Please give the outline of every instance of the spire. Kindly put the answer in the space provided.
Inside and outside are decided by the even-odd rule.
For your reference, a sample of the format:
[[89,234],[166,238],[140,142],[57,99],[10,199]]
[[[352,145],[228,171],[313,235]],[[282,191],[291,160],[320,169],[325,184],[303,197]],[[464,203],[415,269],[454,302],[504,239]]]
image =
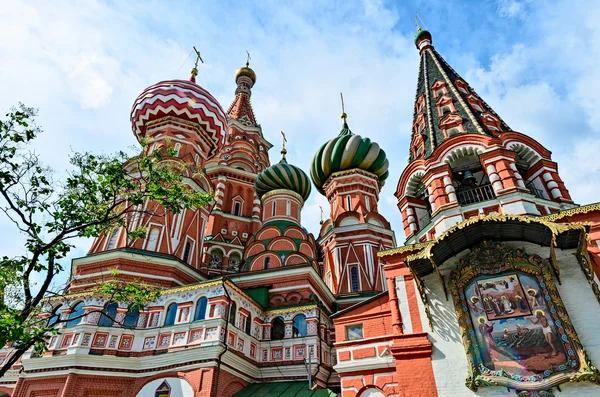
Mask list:
[[256,73],[249,67],[250,55],[247,50],[247,60],[245,66],[237,70],[235,76],[237,87],[235,93],[235,97],[227,112],[228,116],[250,126],[258,126],[250,101],[251,93],[251,89],[256,81]]
[[204,62],[199,51],[197,50],[195,46],[193,46],[193,50],[195,51],[197,57],[194,66],[191,71],[191,75],[190,80],[191,82],[196,83],[196,77],[198,74],[198,68],[197,70],[198,65],[198,61]]
[[343,121],[343,126],[339,136],[348,135],[353,135],[347,123],[347,115],[345,111],[345,107],[344,102],[343,95],[340,91],[341,104],[342,110],[341,118]]
[[409,161],[429,157],[438,146],[455,135],[472,133],[496,137],[503,132],[511,130],[488,104],[482,100],[468,84],[444,59],[433,47],[431,34],[426,30],[421,29],[417,21],[417,33],[415,37],[415,45],[419,49],[421,58],[420,62],[414,111]]

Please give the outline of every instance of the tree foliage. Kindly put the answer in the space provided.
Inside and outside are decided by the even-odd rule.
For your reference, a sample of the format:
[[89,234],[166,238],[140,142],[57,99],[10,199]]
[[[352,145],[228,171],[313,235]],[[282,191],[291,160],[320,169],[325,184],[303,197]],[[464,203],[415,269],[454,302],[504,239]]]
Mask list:
[[[0,211],[15,225],[15,231],[25,236],[24,254],[15,256],[2,255],[0,265],[0,347],[8,344],[14,346],[14,354],[0,367],[0,377],[32,346],[42,350],[47,339],[61,320],[50,326],[40,319],[41,305],[45,299],[64,295],[64,290],[54,290],[52,283],[57,274],[65,270],[59,261],[65,258],[73,248],[73,239],[83,237],[95,237],[120,227],[127,231],[129,242],[145,237],[145,228],[130,229],[127,220],[139,213],[151,216],[164,216],[165,211],[177,213],[186,208],[199,207],[212,201],[212,194],[190,189],[191,166],[174,157],[174,149],[144,150],[132,157],[121,151],[113,155],[97,155],[90,153],[75,153],[70,157],[71,168],[65,177],[59,179],[56,173],[41,162],[39,156],[31,150],[31,144],[42,131],[35,122],[36,111],[21,104],[0,121]],[[159,296],[158,289],[134,283],[111,282],[99,285],[97,292],[119,302],[133,302],[140,307]],[[144,206],[148,201],[159,205]],[[35,284],[34,279],[43,280]]]

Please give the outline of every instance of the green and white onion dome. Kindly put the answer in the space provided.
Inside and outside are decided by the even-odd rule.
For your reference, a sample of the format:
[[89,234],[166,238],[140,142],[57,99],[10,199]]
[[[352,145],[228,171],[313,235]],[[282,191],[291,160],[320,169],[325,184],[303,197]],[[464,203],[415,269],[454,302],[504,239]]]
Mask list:
[[388,169],[389,163],[386,157],[385,151],[381,149],[379,145],[368,138],[353,134],[349,128],[346,119],[346,114],[341,115],[344,120],[343,127],[339,135],[326,143],[317,151],[312,160],[310,173],[313,182],[320,193],[325,194],[323,187],[325,183],[332,174],[341,171],[353,169],[357,168],[374,174],[378,177],[379,181],[382,186],[389,175]]
[[310,194],[311,190],[310,180],[306,173],[294,165],[288,164],[285,158],[285,151],[282,151],[283,156],[280,162],[264,170],[260,173],[255,181],[255,192],[260,199],[265,194],[271,191],[281,189],[291,190],[299,195],[306,201]]

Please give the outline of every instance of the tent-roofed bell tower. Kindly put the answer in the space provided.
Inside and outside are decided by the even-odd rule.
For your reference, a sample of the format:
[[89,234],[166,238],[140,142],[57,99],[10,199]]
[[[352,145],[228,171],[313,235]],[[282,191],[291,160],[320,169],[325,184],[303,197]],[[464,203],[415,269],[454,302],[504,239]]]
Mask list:
[[258,174],[269,166],[268,151],[272,146],[263,136],[261,126],[257,122],[250,100],[252,94],[251,90],[256,81],[256,73],[249,67],[249,58],[245,66],[236,71],[235,78],[237,86],[234,99],[227,112],[228,134],[224,147],[206,166],[206,174],[215,188],[216,203],[207,223],[203,265],[209,273],[225,273],[238,272],[242,267],[242,259],[247,240],[261,227],[261,203],[254,190],[254,183]]
[[512,130],[504,121],[444,59],[434,48],[430,31],[418,29],[414,42],[421,55],[408,160],[409,164],[401,175],[395,195],[403,218],[403,224],[408,244],[428,240],[438,236],[454,224],[471,217],[486,214],[503,213],[534,216],[549,214],[575,206],[558,172],[558,164],[551,159],[551,152],[531,137]]

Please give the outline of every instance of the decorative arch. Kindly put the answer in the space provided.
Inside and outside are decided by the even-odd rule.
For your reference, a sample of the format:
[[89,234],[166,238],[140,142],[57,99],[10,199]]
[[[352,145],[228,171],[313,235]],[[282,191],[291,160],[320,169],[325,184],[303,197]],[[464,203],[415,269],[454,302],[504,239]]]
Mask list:
[[287,255],[284,262],[284,266],[298,265],[303,264],[310,264],[310,261],[304,255],[297,253],[292,253],[288,255]]
[[280,236],[281,234],[278,228],[273,226],[271,227],[266,227],[261,230],[257,233],[256,239],[259,240],[265,240]]
[[521,142],[514,141],[510,141],[505,143],[505,147],[509,150],[514,152],[517,154],[516,158],[519,163],[519,159],[530,167],[543,158],[536,150],[525,144]]
[[362,388],[359,392],[357,397],[385,397],[385,395],[382,389],[376,386],[372,385],[367,385]]
[[298,304],[300,303],[302,299],[302,295],[298,292],[291,292],[287,294],[286,299],[287,303],[292,304]]
[[195,394],[191,385],[185,378],[173,377],[160,377],[160,378],[152,380],[141,387],[135,396],[138,397],[155,397],[158,391],[165,392],[159,389],[166,383],[169,389],[170,394],[163,394],[163,396],[172,397],[194,397]]
[[288,226],[284,231],[284,236],[292,238],[303,239],[305,238],[305,232],[300,228],[296,226]]
[[468,144],[464,145],[461,145],[457,147],[453,148],[446,153],[442,159],[442,162],[452,165],[457,161],[465,157],[474,156],[478,156],[483,152],[485,148],[483,145],[475,144]]
[[283,295],[279,294],[274,294],[276,295],[272,295],[269,299],[269,303],[273,306],[280,306],[284,304],[285,302],[285,298]]
[[249,245],[247,250],[246,251],[246,257],[251,257],[260,254],[260,253],[265,251],[265,249],[266,249],[264,245],[261,241],[257,241]]
[[367,223],[386,228],[390,229],[390,225],[388,221],[382,215],[378,213],[373,212],[366,215],[365,220]]
[[346,211],[339,215],[335,220],[336,227],[337,226],[345,226],[359,224],[363,223],[362,217],[361,214],[355,211]]
[[274,251],[294,251],[297,249],[295,241],[288,237],[277,237],[272,240],[267,247],[267,250]]
[[271,251],[267,251],[262,254],[258,256],[253,259],[249,270],[253,271],[264,270],[264,261],[266,257],[270,258],[269,263],[269,268],[277,268],[282,266],[282,262],[280,256],[275,253]]
[[414,197],[418,191],[419,187],[422,184],[422,180],[425,175],[425,169],[418,169],[413,172],[409,177],[404,190],[404,195]]

